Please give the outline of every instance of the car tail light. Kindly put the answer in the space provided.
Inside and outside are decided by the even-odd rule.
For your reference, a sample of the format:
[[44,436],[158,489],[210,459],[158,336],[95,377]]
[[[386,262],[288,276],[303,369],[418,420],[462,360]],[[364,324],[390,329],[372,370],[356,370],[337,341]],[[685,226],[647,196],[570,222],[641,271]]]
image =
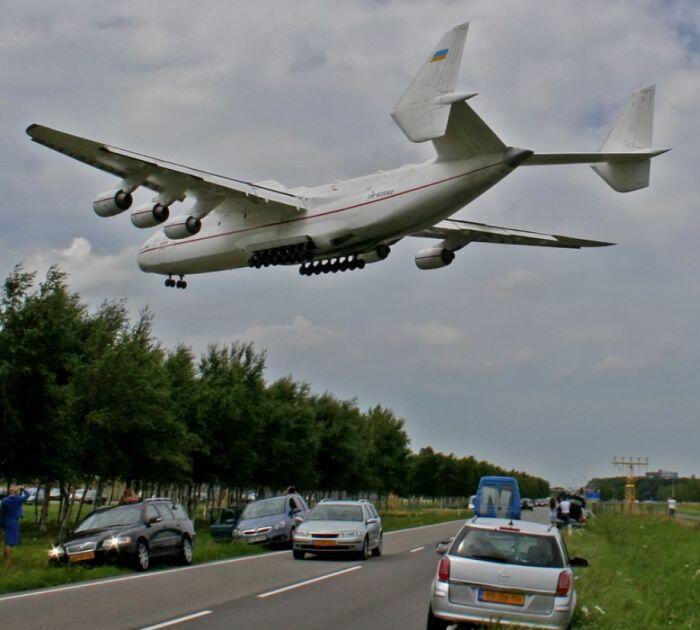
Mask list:
[[558,596],[567,596],[571,585],[571,576],[570,572],[565,570],[560,573],[558,580],[556,594]]
[[441,558],[438,569],[438,580],[448,582],[450,578],[450,561],[448,557],[445,556]]

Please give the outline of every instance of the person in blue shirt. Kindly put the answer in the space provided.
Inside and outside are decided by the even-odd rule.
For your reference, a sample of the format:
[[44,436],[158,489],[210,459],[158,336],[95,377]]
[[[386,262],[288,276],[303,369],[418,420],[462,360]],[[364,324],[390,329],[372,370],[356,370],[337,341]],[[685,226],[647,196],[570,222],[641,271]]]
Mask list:
[[11,566],[12,562],[12,547],[16,546],[20,544],[20,531],[19,522],[23,514],[23,505],[29,497],[29,494],[23,487],[11,486],[9,495],[0,501],[0,526],[4,531],[5,542],[4,551],[5,566]]

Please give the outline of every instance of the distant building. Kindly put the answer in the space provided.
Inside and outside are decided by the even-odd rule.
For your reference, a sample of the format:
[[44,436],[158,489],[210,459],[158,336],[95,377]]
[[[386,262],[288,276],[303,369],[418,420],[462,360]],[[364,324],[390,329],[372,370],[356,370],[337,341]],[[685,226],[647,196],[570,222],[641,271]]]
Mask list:
[[672,479],[678,479],[679,477],[678,473],[673,471],[663,470],[659,469],[658,471],[650,471],[645,473],[645,476],[649,478]]

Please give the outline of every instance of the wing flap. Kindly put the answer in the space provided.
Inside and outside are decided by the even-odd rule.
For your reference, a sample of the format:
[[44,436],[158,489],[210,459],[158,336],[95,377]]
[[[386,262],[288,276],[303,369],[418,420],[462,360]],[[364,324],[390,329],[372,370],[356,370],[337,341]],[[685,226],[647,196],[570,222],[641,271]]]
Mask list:
[[488,225],[479,223],[455,220],[444,220],[435,225],[411,234],[410,236],[418,237],[443,239],[449,249],[456,251],[472,242],[534,246],[579,249],[585,247],[600,247],[614,245],[614,243],[591,240],[553,234],[548,234]]

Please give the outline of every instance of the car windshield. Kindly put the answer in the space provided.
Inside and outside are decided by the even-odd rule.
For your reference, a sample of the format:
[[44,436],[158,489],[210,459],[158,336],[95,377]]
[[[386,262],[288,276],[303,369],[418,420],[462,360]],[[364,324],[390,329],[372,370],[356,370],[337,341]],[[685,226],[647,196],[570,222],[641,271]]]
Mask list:
[[550,567],[560,568],[564,566],[562,556],[554,537],[510,531],[483,529],[468,527],[456,538],[451,554],[466,558],[495,562],[527,566]]
[[248,504],[245,508],[241,516],[241,520],[245,520],[275,515],[283,514],[285,511],[286,498],[282,497],[264,500]]
[[141,508],[134,506],[124,506],[94,513],[87,517],[74,531],[78,532],[124,525],[133,525],[141,522]]
[[361,506],[353,505],[317,505],[308,516],[308,520],[327,520],[350,521],[363,521],[363,515]]

